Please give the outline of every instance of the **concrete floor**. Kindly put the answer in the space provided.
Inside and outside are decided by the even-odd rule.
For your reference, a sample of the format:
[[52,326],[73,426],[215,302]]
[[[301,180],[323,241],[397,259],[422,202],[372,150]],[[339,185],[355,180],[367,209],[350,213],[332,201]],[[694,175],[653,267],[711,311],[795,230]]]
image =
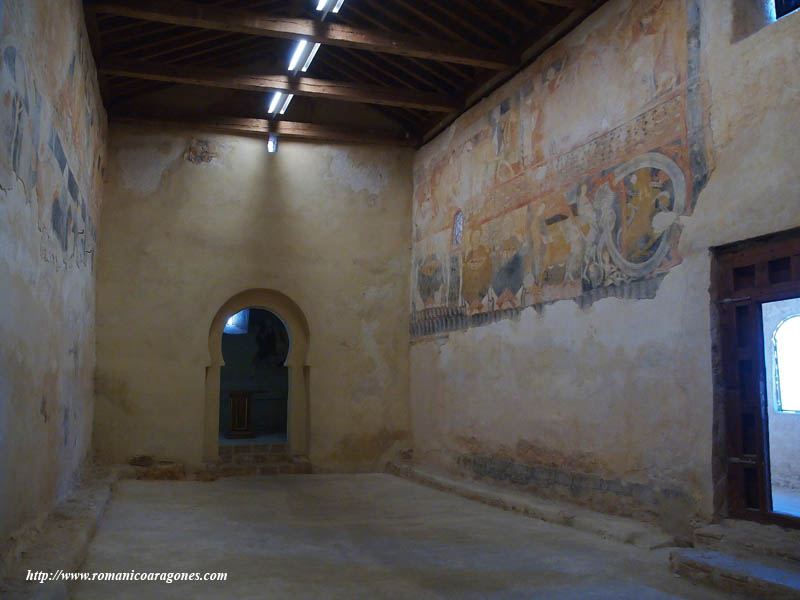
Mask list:
[[120,481],[93,542],[82,571],[228,571],[228,581],[207,583],[85,582],[71,589],[75,600],[105,599],[208,598],[254,599],[307,598],[410,598],[628,599],[727,598],[668,573],[667,550],[648,551],[604,540],[587,533],[546,523],[431,489],[389,475],[367,474],[363,475],[310,475],[225,479],[209,483],[190,481]]

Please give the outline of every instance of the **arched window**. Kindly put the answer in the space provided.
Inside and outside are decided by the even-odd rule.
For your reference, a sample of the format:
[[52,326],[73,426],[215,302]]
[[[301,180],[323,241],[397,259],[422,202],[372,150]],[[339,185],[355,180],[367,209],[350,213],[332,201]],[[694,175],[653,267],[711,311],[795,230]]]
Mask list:
[[782,321],[776,329],[773,338],[773,343],[775,358],[776,410],[780,412],[800,412],[800,315],[794,315]]

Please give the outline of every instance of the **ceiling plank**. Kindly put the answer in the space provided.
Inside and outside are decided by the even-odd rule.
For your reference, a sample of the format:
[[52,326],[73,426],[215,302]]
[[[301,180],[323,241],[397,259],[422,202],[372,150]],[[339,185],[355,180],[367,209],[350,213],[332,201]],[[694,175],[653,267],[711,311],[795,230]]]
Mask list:
[[401,88],[397,89],[387,87],[305,77],[293,78],[285,74],[256,75],[252,74],[237,74],[224,70],[183,65],[116,60],[110,59],[101,63],[100,72],[105,74],[173,83],[261,92],[283,91],[299,95],[373,104],[411,108],[448,113],[460,110],[461,104],[458,100],[441,94]]
[[369,129],[359,130],[348,127],[341,127],[300,122],[278,121],[250,118],[222,117],[209,117],[202,120],[193,120],[165,117],[155,117],[124,113],[111,113],[111,120],[117,122],[154,125],[158,127],[169,126],[182,126],[205,129],[227,133],[253,135],[260,137],[267,137],[271,134],[276,134],[281,138],[300,139],[302,140],[402,146],[414,147],[418,141],[408,135]]
[[329,45],[422,58],[499,70],[505,69],[513,64],[513,60],[504,53],[497,50],[477,47],[465,42],[458,42],[425,38],[415,35],[387,32],[301,18],[278,18],[240,9],[223,9],[177,0],[166,2],[159,0],[89,0],[88,5],[97,12],[163,23],[262,36],[295,39],[304,38]]
[[[377,107],[376,105],[375,109],[381,111],[400,123],[403,127],[412,131],[417,135],[424,119],[420,118],[419,114],[406,108],[390,107]],[[320,64],[324,69],[326,74],[333,72],[347,80],[358,81],[362,75],[358,74],[353,74],[350,70],[353,66],[333,60],[331,60],[326,53],[318,58]]]
[[502,32],[509,38],[513,38],[514,31],[513,27],[514,23],[510,22],[506,23],[501,23],[492,16],[491,12],[484,7],[481,10],[474,6],[470,0],[456,0],[456,2],[461,9],[465,9],[480,20],[489,24],[497,30]]
[[[373,81],[381,81],[374,74],[350,62],[331,60],[327,56],[323,56],[322,61],[329,71],[334,71],[347,80],[356,82],[361,81],[363,77],[367,77]],[[410,109],[402,107],[395,107],[394,110],[405,114],[411,117],[418,125],[422,120],[416,112]]]
[[[389,10],[381,1],[372,5],[371,0],[366,0],[366,6],[377,13],[381,13],[391,21],[418,34],[423,35],[422,30],[411,21],[399,14],[397,10]],[[427,63],[440,67],[453,73],[462,80],[468,80],[472,77],[464,71],[465,66],[457,66],[451,63],[443,62],[438,63]],[[390,31],[394,28],[375,20],[367,11],[361,11],[355,6],[351,4],[346,4],[348,12],[351,12],[378,25],[382,29]],[[422,68],[427,70],[431,70],[425,61],[413,57],[407,56],[408,59],[415,62]],[[430,39],[429,35],[426,39]]]
[[515,4],[508,5],[504,0],[490,0],[492,4],[510,15],[518,22],[523,23],[525,28],[530,28],[535,27],[536,23],[526,14],[526,11],[517,9]]
[[[438,82],[439,79],[451,87],[456,89],[463,85],[463,72],[462,74],[462,83],[457,83],[451,78],[446,75],[442,74],[441,70],[434,69],[435,66],[442,66],[429,61],[426,61],[411,57],[406,57],[400,58],[384,56],[384,60],[399,68],[407,72],[412,70],[402,69],[397,61],[405,59],[420,69],[433,75]],[[391,28],[372,17],[368,12],[363,12],[351,5],[348,5],[348,12],[352,12],[360,17],[368,20],[382,29],[388,30]],[[340,14],[340,19],[344,21],[346,24],[351,22],[345,17],[344,19]]]
[[[85,10],[85,19],[90,45],[95,62],[104,54],[104,48],[100,40],[100,37],[96,13],[91,10]],[[98,73],[98,85],[102,101],[105,105],[110,97],[110,88],[108,78]]]
[[147,42],[131,46],[125,49],[111,53],[115,56],[122,56],[135,55],[137,60],[148,60],[161,55],[181,50],[198,45],[205,44],[229,35],[223,32],[210,33],[206,31],[199,31],[193,30],[188,32],[184,32],[180,34],[151,40]]
[[[453,9],[438,4],[430,3],[427,8],[428,12],[434,9],[445,15],[452,22],[456,23],[462,28],[469,31],[472,35],[482,39],[484,42],[488,42],[489,47],[497,47],[499,44],[496,36],[486,30],[486,22],[481,23],[481,26],[478,26],[462,16],[460,10],[456,7]],[[400,0],[401,5],[409,6],[408,4]]]
[[564,8],[577,9],[586,9],[591,2],[588,0],[535,0],[542,4],[547,4]]

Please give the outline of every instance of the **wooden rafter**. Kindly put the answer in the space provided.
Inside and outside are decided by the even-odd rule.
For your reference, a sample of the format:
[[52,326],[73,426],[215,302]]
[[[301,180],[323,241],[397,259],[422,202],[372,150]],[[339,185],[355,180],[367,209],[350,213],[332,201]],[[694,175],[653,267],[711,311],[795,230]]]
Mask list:
[[252,135],[260,137],[267,137],[271,134],[275,134],[282,138],[348,143],[415,146],[418,141],[406,135],[370,129],[356,130],[352,128],[308,123],[247,118],[225,117],[217,117],[200,120],[184,119],[168,117],[111,113],[112,121],[128,123],[154,125],[159,127],[168,126],[184,126],[228,133]]
[[455,99],[435,93],[400,88],[396,89],[373,85],[368,85],[304,77],[294,78],[282,73],[264,75],[238,74],[223,70],[182,65],[115,60],[101,62],[100,72],[105,74],[173,83],[261,92],[284,91],[292,94],[346,101],[411,108],[450,113],[460,108],[460,103]]
[[[462,85],[465,78],[463,72],[458,71],[459,75],[460,83],[456,83],[450,76],[443,73],[441,69],[436,69],[436,63],[411,57],[403,57],[420,69],[426,71],[455,89]],[[391,29],[384,23],[365,12],[351,6],[350,10],[357,15],[385,30]],[[393,60],[384,54],[384,59],[391,62]],[[455,65],[446,65],[451,68],[455,70]],[[343,21],[348,22],[346,18]]]
[[513,64],[512,60],[500,51],[478,47],[468,43],[430,39],[408,34],[392,33],[300,18],[277,18],[250,11],[230,8],[225,9],[176,0],[165,2],[158,0],[89,0],[89,5],[97,12],[156,22],[252,35],[293,39],[303,38],[324,44],[463,64],[498,70],[504,69]]
[[[496,89],[569,31],[604,0],[346,0],[341,11],[321,21],[312,0],[83,0],[86,22],[96,64],[102,66],[98,77],[110,115],[123,110],[151,111],[151,115],[185,116],[211,113],[263,118],[273,89],[317,99],[313,102],[297,99],[287,115],[305,115],[324,124],[326,108],[335,106],[341,117],[358,127],[361,115],[329,100],[369,103],[372,108],[408,134],[407,140],[427,141],[448,126],[463,111]],[[323,43],[308,72],[296,78],[286,71],[286,63],[299,37]],[[178,94],[160,93],[177,83],[246,91],[210,96],[208,102]],[[240,124],[227,130],[247,134],[247,126]],[[266,126],[260,125],[250,132],[263,135]]]
[[538,2],[543,4],[547,4],[564,8],[575,9],[587,9],[591,4],[591,0],[535,0]]
[[[374,81],[374,75],[371,76],[362,69],[358,69],[351,63],[345,63],[331,60],[326,57],[322,57],[322,61],[327,68],[328,72],[332,71],[350,81],[358,81],[362,78],[366,77]],[[417,112],[405,108],[391,107],[375,107],[378,108],[389,110],[395,120],[400,121],[407,129],[411,123],[411,128],[415,133],[419,130],[422,120]]]

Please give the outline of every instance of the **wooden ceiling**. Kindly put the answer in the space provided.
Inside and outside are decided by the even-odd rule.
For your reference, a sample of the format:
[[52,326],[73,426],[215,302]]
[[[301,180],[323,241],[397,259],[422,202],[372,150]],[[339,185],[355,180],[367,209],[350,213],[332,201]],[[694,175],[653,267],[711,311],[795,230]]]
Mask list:
[[[345,0],[340,12],[321,21],[313,0],[85,0],[84,9],[104,101],[112,119],[159,122],[190,121],[223,131],[335,141],[384,143],[417,146],[439,133],[461,113],[506,80],[577,25],[604,0]],[[299,38],[323,44],[306,73],[292,77],[286,66]],[[296,94],[286,113],[277,119],[269,118],[267,106],[275,89]],[[203,106],[204,98],[215,98]]]

